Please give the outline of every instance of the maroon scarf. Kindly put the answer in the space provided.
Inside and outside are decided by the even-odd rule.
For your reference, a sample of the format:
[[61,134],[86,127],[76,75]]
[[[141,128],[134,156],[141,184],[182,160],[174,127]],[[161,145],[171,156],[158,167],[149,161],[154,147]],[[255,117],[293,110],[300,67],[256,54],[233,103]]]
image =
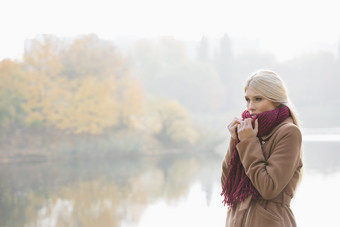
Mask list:
[[[233,208],[235,207],[236,203],[243,201],[251,194],[253,199],[258,199],[260,195],[246,174],[243,166],[240,159],[236,146],[240,141],[237,139],[234,144],[234,150],[231,158],[229,162],[230,168],[227,175],[223,189],[221,195],[224,195],[223,203]],[[254,123],[257,118],[258,120],[258,132],[257,136],[261,141],[261,137],[265,136],[270,132],[278,125],[290,116],[290,112],[288,107],[284,106],[281,106],[271,111],[263,112],[257,115],[251,116],[246,109],[242,114],[242,119],[252,118],[252,123],[254,128]]]

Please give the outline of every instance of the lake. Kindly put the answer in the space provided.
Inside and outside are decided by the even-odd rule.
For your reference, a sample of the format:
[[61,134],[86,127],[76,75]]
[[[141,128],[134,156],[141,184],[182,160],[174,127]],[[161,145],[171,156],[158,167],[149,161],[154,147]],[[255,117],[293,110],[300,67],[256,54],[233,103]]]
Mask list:
[[[2,163],[0,167],[0,226],[8,227],[25,226],[102,226],[125,227],[182,226],[224,226],[227,208],[222,203],[220,180],[222,156],[211,152],[196,154],[184,152],[180,154],[147,156],[99,157],[77,158],[44,162],[28,162]],[[306,139],[304,143],[304,175],[291,206],[299,226],[340,226],[340,222],[337,216],[340,199],[337,194],[340,190],[340,141],[336,139],[324,140]]]

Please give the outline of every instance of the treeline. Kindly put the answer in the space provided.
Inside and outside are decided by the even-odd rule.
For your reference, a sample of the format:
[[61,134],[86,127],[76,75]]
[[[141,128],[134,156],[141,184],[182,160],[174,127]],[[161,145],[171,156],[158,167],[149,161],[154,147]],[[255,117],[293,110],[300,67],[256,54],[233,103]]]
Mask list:
[[208,121],[217,128],[223,128],[220,125],[239,115],[246,108],[243,96],[243,88],[245,80],[253,72],[261,68],[275,70],[283,79],[287,85],[289,95],[298,112],[304,127],[340,127],[339,121],[334,125],[333,119],[337,118],[336,114],[340,109],[340,100],[333,98],[340,95],[339,89],[340,77],[340,43],[335,53],[324,51],[306,52],[289,60],[279,62],[272,53],[258,51],[259,47],[243,44],[250,46],[244,52],[236,51],[235,45],[233,41],[227,34],[218,40],[213,40],[203,36],[199,42],[189,43],[169,37],[163,37],[155,39],[137,40],[133,48],[126,49],[134,71],[139,75],[147,91],[152,94],[178,100],[192,112],[201,117],[208,123]]
[[198,43],[189,43],[169,37],[162,37],[155,39],[141,39],[129,42],[124,45],[100,39],[95,35],[86,35],[71,39],[64,39],[51,35],[43,35],[25,42],[25,53],[21,61],[6,60],[0,61],[0,146],[2,153],[13,150],[27,152],[30,148],[33,152],[40,148],[45,151],[47,147],[55,151],[68,150],[75,152],[106,150],[117,152],[136,151],[156,152],[170,148],[211,149],[225,137],[225,126],[233,117],[238,116],[245,107],[243,92],[244,81],[250,73],[261,68],[268,68],[278,72],[288,86],[290,96],[297,109],[304,127],[339,127],[336,114],[340,109],[340,100],[333,97],[339,96],[340,68],[339,56],[326,52],[307,53],[285,62],[278,62],[272,54],[249,50],[242,53],[236,53],[231,39],[226,35],[214,43],[204,36]]
[[[72,41],[58,38],[54,36],[46,35],[26,42],[24,55],[22,61],[4,60],[0,62],[0,107],[1,147],[2,151],[7,151],[13,148],[26,150],[32,147],[53,148],[60,150],[62,146],[67,149],[84,150],[106,149],[120,152],[125,150],[134,151],[157,150],[165,147],[192,146],[198,141],[200,135],[191,122],[189,113],[180,103],[174,100],[153,98],[146,98],[147,94],[140,80],[133,76],[129,61],[123,56],[112,42],[102,40],[94,35],[88,35],[77,38]],[[78,148],[73,147],[78,144]]]

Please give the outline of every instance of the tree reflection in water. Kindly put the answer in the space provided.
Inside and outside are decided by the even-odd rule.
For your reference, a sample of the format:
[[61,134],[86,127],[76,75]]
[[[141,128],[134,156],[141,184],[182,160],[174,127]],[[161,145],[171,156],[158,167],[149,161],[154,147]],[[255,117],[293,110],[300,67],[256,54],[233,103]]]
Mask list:
[[[141,156],[132,156],[108,158],[93,157],[86,160],[69,159],[65,161],[18,163],[1,163],[0,168],[0,226],[8,227],[17,226],[111,226],[116,227],[124,225],[129,226],[137,226],[140,219],[149,205],[162,201],[166,203],[175,203],[188,196],[191,187],[196,183],[200,184],[206,195],[206,202],[210,203],[212,194],[217,190],[213,187],[219,184],[220,176],[220,168],[222,157],[214,154],[178,154],[176,155]],[[323,175],[339,170],[340,154],[337,148],[340,143],[305,143],[304,150],[306,181],[316,172]],[[300,190],[304,190],[304,182]],[[297,210],[300,216],[302,211]]]
[[[161,198],[169,202],[178,200],[181,196],[185,196],[188,192],[192,183],[197,177],[203,163],[210,159],[199,156],[195,157],[191,155],[165,155],[161,156],[108,158],[102,159],[75,160],[35,163],[22,163],[2,164],[0,168],[0,191],[1,195],[0,206],[0,226],[112,226],[119,226],[122,221],[132,224],[137,223],[147,205],[152,203]],[[212,159],[218,160],[219,158],[212,155]]]

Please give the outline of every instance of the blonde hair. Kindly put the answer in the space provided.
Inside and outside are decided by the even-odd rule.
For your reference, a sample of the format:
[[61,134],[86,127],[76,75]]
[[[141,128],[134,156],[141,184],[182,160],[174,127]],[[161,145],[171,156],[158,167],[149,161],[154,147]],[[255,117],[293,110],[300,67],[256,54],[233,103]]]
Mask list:
[[267,99],[273,102],[275,106],[284,105],[290,109],[291,115],[295,125],[299,126],[299,121],[295,109],[293,105],[289,99],[286,87],[283,81],[279,76],[279,75],[274,72],[270,70],[259,70],[251,75],[247,80],[245,86],[245,91],[250,87],[258,92],[262,95]]

